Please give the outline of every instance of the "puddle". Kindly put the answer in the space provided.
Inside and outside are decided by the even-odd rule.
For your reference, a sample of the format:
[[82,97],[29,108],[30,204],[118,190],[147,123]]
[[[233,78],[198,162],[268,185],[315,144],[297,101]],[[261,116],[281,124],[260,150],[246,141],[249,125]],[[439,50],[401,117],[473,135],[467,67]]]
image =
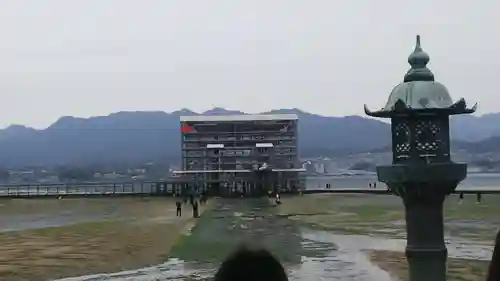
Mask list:
[[[406,241],[402,239],[391,239],[379,237],[372,237],[364,235],[338,235],[323,231],[319,231],[305,230],[303,236],[314,241],[319,241],[327,243],[333,243],[339,246],[340,249],[348,249],[352,252],[366,250],[383,250],[404,252],[406,244]],[[470,241],[455,239],[447,239],[446,241],[449,257],[454,258],[458,258],[482,260],[490,260],[491,258],[493,247],[491,246],[471,243]]]

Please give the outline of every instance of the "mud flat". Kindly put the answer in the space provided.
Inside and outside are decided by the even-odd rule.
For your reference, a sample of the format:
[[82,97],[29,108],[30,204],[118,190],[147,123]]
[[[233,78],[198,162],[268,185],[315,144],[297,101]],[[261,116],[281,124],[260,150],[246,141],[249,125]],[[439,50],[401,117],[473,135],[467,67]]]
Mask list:
[[[289,274],[289,279],[295,281],[318,280],[332,280],[389,281],[390,277],[388,273],[373,265],[369,261],[358,249],[340,249],[328,235],[316,235],[318,231],[309,231],[298,222],[276,213],[277,207],[269,204],[267,198],[261,199],[222,199],[209,211],[205,215],[193,229],[190,235],[184,236],[171,251],[171,257],[179,259],[197,269],[190,276],[207,277],[214,273],[220,263],[229,253],[242,244],[254,247],[262,247],[269,250],[283,263]],[[133,280],[155,280],[143,278]],[[363,257],[358,260],[357,252]]]
[[[147,199],[133,198],[127,199],[113,198],[111,199],[68,199],[58,200],[36,199],[0,201],[0,280],[11,281],[29,280],[34,281],[52,280],[65,277],[114,272],[140,268],[163,263],[168,259],[170,250],[184,230],[195,224],[189,208],[184,206],[183,218],[175,217],[175,202],[168,198],[155,198]],[[200,208],[202,212],[210,207],[212,202]]]
[[[375,235],[393,238],[405,238],[404,208],[400,198],[392,195],[346,194],[316,194],[284,198],[283,203],[278,208],[279,214],[301,222],[315,228],[343,234],[356,234]],[[445,225],[445,235],[447,239],[456,239],[473,241],[477,243],[491,244],[496,234],[500,220],[497,214],[500,213],[500,205],[496,202],[500,201],[500,195],[484,195],[481,203],[477,205],[474,195],[465,195],[465,200],[459,205],[457,195],[448,196],[444,206]]]
[[[479,281],[486,280],[486,275],[489,263],[490,262],[484,261],[451,258],[450,258],[448,260],[448,280],[453,281]],[[393,278],[405,281],[409,280],[408,275],[408,267],[404,253],[389,251],[381,251],[373,250],[371,251],[367,251],[371,261],[378,266],[390,273]]]
[[[378,245],[384,244],[382,240],[389,242],[396,241],[400,244],[404,244],[405,232],[404,209],[400,198],[392,195],[344,194],[321,195],[317,194],[283,198],[283,203],[277,209],[278,214],[299,222],[310,228],[325,231],[347,239],[356,237],[369,239],[374,238],[381,240]],[[488,265],[492,246],[500,221],[497,215],[500,211],[499,201],[500,195],[483,195],[482,202],[478,204],[474,195],[465,195],[465,200],[459,205],[458,195],[452,195],[447,198],[444,209],[445,221],[445,238],[449,249],[454,255],[449,258],[448,274],[451,280],[484,280],[485,269]],[[376,266],[387,271],[396,278],[402,280],[407,280],[407,263],[404,254],[404,245],[396,247],[379,248],[368,246],[362,250]]]

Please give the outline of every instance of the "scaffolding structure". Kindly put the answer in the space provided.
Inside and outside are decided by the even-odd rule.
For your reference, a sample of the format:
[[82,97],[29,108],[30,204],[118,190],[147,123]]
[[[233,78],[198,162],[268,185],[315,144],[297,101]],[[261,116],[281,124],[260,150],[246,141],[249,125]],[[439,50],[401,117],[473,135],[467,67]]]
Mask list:
[[300,173],[304,171],[299,162],[298,149],[298,116],[293,114],[267,115],[231,115],[227,116],[215,115],[207,116],[201,115],[180,117],[182,142],[182,170],[173,173],[193,182],[188,187],[220,196],[236,196],[259,195],[272,191],[292,192],[300,190],[303,184],[301,180]]

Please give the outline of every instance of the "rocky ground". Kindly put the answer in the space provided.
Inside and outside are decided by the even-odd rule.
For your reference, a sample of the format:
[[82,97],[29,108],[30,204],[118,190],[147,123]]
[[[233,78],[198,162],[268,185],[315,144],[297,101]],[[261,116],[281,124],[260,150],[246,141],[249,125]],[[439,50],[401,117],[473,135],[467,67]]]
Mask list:
[[[171,199],[163,198],[139,199],[65,199],[61,200],[39,199],[0,201],[0,232],[0,261],[0,280],[11,281],[22,281],[52,280],[63,277],[120,271],[139,268],[164,262],[168,259],[170,249],[178,239],[181,233],[195,223],[188,208],[184,206],[184,216],[180,218],[175,216],[175,202]],[[202,211],[210,207],[202,207]]]

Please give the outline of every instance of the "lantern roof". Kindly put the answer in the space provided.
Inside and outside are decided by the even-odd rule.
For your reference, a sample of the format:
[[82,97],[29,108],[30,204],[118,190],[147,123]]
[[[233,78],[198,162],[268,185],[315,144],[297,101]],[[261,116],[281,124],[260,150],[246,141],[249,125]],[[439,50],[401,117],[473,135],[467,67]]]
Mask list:
[[467,108],[465,100],[463,98],[454,103],[448,91],[444,85],[435,81],[433,72],[427,68],[430,58],[428,54],[422,50],[419,34],[417,35],[415,48],[408,58],[408,62],[411,67],[404,77],[404,81],[395,87],[392,91],[385,106],[382,110],[373,112],[368,109],[365,104],[365,113],[370,116],[377,117],[392,117],[396,114],[399,115],[403,114],[407,115],[419,114],[423,113],[428,114],[438,114],[438,113],[450,115],[461,114],[467,114],[475,112],[477,104],[471,108]]

